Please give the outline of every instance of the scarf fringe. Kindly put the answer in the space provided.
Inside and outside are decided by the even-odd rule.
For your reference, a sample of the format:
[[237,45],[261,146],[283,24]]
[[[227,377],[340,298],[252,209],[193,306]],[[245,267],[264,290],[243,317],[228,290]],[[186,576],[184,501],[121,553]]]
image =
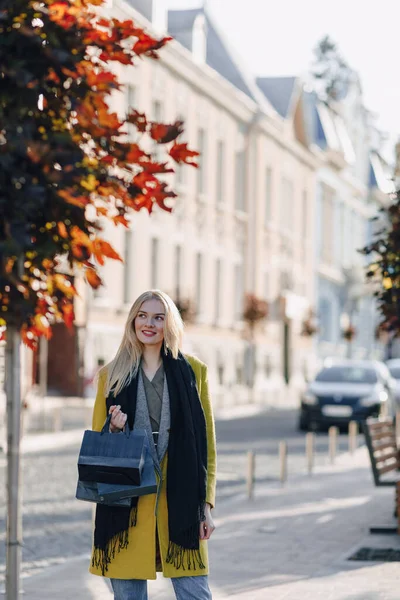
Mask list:
[[[108,566],[115,557],[116,553],[118,553],[122,550],[127,548],[129,544],[129,529],[117,534],[108,541],[105,548],[94,547],[92,558],[92,567],[100,568],[103,576],[108,570]],[[137,506],[131,508],[129,525],[132,527],[136,526],[137,522]]]
[[169,542],[166,559],[166,563],[173,564],[176,569],[189,570],[196,570],[197,568],[204,569],[206,568],[203,562],[200,549],[199,540],[199,529],[200,523],[198,522],[185,531],[180,536],[180,540],[181,544],[171,541]]
[[166,562],[173,565],[177,570],[182,569],[183,571],[188,570],[196,570],[197,568],[202,569],[206,568],[202,558],[200,549],[187,549],[175,543],[170,541],[168,547]]

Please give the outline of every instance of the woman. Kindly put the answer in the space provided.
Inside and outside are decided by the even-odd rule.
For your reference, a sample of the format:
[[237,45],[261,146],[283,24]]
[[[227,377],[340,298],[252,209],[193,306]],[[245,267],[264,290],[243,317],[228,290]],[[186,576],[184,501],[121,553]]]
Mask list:
[[114,359],[100,370],[97,395],[93,415],[93,430],[101,431],[108,413],[111,415],[110,432],[119,433],[128,421],[130,428],[143,428],[147,430],[158,483],[158,493],[132,499],[131,508],[111,507],[97,504],[91,572],[95,574],[110,577],[115,600],[147,600],[147,579],[155,579],[157,570],[171,578],[177,600],[209,600],[207,542],[215,528],[211,513],[215,503],[216,463],[215,431],[211,403],[208,391],[207,367],[195,357],[184,355],[178,350],[183,331],[182,319],[173,301],[162,291],[154,290],[143,293],[134,303],[129,313],[122,342]]

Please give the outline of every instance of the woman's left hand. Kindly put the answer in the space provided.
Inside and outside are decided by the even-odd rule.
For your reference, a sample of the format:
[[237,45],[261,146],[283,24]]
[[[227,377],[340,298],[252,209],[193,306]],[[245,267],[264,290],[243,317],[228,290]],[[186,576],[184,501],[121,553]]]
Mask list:
[[211,536],[215,528],[214,522],[211,513],[211,508],[210,504],[206,503],[205,508],[205,521],[200,522],[200,540],[208,540]]

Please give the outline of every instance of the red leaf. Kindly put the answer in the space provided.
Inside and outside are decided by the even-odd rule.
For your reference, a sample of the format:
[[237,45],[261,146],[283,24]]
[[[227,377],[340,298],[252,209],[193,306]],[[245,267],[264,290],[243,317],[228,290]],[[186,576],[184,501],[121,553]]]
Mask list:
[[62,308],[63,318],[64,322],[68,328],[72,328],[74,321],[74,307],[72,303],[67,303],[62,305],[61,310]]
[[131,163],[141,163],[143,159],[147,160],[149,159],[149,155],[144,152],[137,144],[131,144],[128,152],[126,156],[126,162]]
[[190,159],[200,155],[198,152],[189,150],[186,143],[177,144],[175,143],[169,150],[169,155],[178,163],[185,163],[194,167],[198,167],[198,163],[197,163]]
[[144,164],[142,165],[143,169],[146,173],[154,174],[167,173],[172,173],[175,171],[171,168],[169,168],[167,163],[156,163],[152,162],[150,163]]
[[132,57],[128,54],[121,50],[115,51],[103,51],[100,55],[99,59],[106,62],[111,61],[116,61],[122,64],[127,65],[132,65]]
[[146,53],[153,52],[163,47],[166,43],[172,39],[171,37],[167,37],[160,40],[156,40],[144,32],[143,31],[138,40],[133,47],[133,51],[138,55],[144,54]]
[[132,183],[142,189],[148,189],[155,188],[159,183],[158,179],[153,175],[149,173],[143,171],[134,176]]
[[165,124],[152,123],[150,131],[150,135],[156,142],[162,144],[171,142],[175,140],[183,131],[183,122],[178,120],[173,124],[169,125]]
[[129,113],[126,119],[126,123],[135,125],[138,130],[138,131],[142,133],[146,131],[148,125],[146,117],[144,113],[140,113],[136,110],[132,111],[134,112]]

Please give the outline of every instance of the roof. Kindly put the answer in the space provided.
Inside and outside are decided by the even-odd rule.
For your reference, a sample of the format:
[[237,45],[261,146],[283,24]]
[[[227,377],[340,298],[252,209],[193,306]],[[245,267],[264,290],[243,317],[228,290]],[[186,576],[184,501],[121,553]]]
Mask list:
[[374,151],[370,153],[370,157],[369,161],[370,167],[368,184],[370,189],[377,188],[382,192],[388,194],[394,191],[394,186],[389,167],[378,153]]
[[297,77],[261,77],[256,79],[257,85],[276,110],[282,117],[287,118],[289,114],[292,103],[292,99],[296,89]]
[[273,110],[268,101],[267,107],[263,96],[258,88],[254,79],[246,70],[230,45],[209,15],[203,8],[186,10],[173,10],[168,12],[168,32],[181,44],[190,51],[193,52],[193,29],[196,19],[200,15],[204,15],[206,22],[207,31],[206,54],[206,64],[212,68],[237,88],[256,101],[271,111]]

